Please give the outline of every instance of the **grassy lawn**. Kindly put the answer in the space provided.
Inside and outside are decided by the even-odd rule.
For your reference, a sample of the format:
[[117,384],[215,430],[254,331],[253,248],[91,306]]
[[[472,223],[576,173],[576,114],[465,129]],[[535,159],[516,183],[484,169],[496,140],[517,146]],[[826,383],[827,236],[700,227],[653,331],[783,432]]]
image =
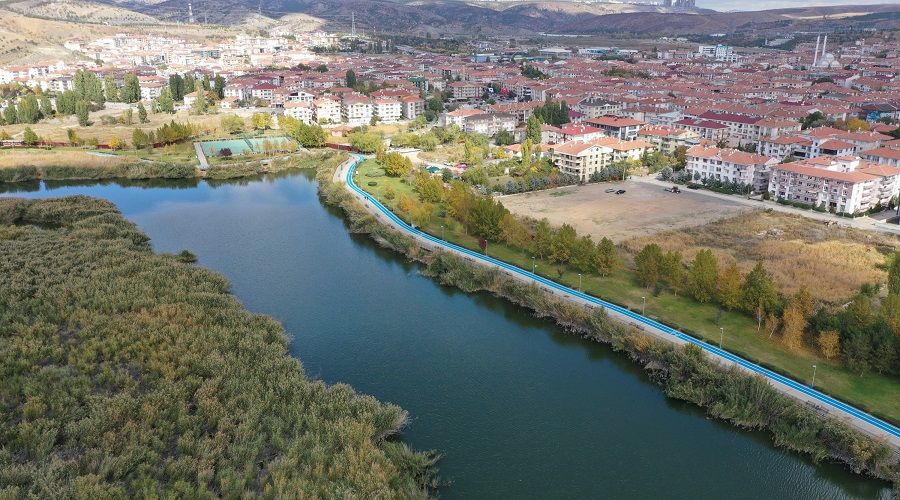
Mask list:
[[[642,306],[642,297],[646,297],[645,315],[676,327],[685,332],[717,345],[720,337],[720,328],[724,328],[724,348],[747,359],[789,376],[797,381],[810,383],[813,364],[817,365],[816,388],[892,422],[900,422],[900,385],[895,379],[871,373],[861,377],[851,374],[837,362],[825,360],[812,351],[793,352],[787,351],[763,333],[758,334],[756,320],[742,314],[720,310],[716,305],[698,303],[690,298],[674,295],[666,290],[657,296],[638,285],[631,270],[621,269],[607,277],[585,274],[582,278],[582,286],[586,293],[630,308],[640,313]],[[418,199],[410,182],[404,179],[384,176],[379,165],[374,160],[367,160],[357,169],[356,183],[375,197],[405,220],[410,218],[396,207],[401,194],[408,194]],[[538,274],[573,288],[579,288],[579,277],[577,271],[536,258],[525,250],[500,243],[490,243],[487,248],[488,255],[529,270],[534,262]],[[430,223],[421,229],[431,234],[472,250],[478,250],[477,238],[466,234],[461,224],[449,216],[439,217],[445,211],[437,207]],[[386,200],[383,195],[386,186],[390,186],[397,192],[393,200]],[[368,182],[377,182],[371,187]]]

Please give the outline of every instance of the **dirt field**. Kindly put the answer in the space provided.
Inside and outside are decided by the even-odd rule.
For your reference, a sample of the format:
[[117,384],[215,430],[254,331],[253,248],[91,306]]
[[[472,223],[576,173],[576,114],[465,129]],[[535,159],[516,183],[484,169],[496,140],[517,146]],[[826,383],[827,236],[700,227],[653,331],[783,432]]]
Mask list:
[[[752,210],[735,202],[713,198],[687,190],[679,195],[666,192],[660,187],[626,181],[618,183],[602,183],[500,197],[502,202],[513,214],[539,219],[547,218],[554,227],[566,223],[574,226],[579,234],[591,234],[595,240],[605,236],[616,242],[669,230],[699,225]],[[627,190],[625,194],[619,195],[604,192],[611,188]]]

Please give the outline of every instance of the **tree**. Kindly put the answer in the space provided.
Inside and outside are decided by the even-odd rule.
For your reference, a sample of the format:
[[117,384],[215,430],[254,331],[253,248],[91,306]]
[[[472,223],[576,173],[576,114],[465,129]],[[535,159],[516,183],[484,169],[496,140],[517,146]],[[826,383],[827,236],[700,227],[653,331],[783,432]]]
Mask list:
[[671,251],[665,253],[661,262],[661,278],[672,290],[676,297],[682,288],[684,280],[684,267],[681,253],[676,251]]
[[819,333],[817,339],[817,344],[822,355],[827,359],[832,360],[837,359],[840,355],[840,335],[838,331],[832,330],[826,330]]
[[410,159],[397,152],[392,152],[385,155],[384,164],[384,170],[387,175],[398,177],[406,176],[412,168],[412,163]]
[[660,246],[654,242],[645,246],[635,257],[635,264],[638,280],[641,285],[650,288],[657,286],[662,277],[661,273],[663,254]]
[[29,146],[33,146],[37,144],[40,140],[37,134],[29,127],[25,127],[23,135],[23,141],[25,145]]
[[40,111],[42,118],[47,119],[51,118],[55,115],[54,110],[49,98],[45,93],[40,99]]
[[256,130],[265,130],[271,128],[273,123],[271,114],[263,112],[258,113],[254,113],[251,117],[250,121],[252,127]]
[[571,258],[571,264],[579,271],[585,273],[591,271],[593,267],[594,259],[596,248],[591,236],[587,235],[577,239],[572,249]]
[[896,251],[893,255],[892,261],[888,271],[888,290],[890,294],[895,294],[900,295],[900,251]]
[[470,211],[469,220],[473,233],[488,240],[495,241],[499,240],[502,235],[502,221],[504,217],[508,212],[501,203],[488,196],[478,196],[475,199]]
[[894,336],[900,339],[900,294],[890,294],[883,300],[880,311],[882,319],[891,330]]
[[535,251],[542,260],[551,253],[551,247],[553,239],[553,235],[548,220],[545,218],[540,220],[535,227],[534,242],[534,247]]
[[541,127],[541,121],[536,115],[532,114],[528,119],[526,125],[526,138],[532,141],[533,144],[540,144],[542,140]]
[[148,120],[148,115],[147,111],[142,102],[138,102],[138,106],[137,108],[138,112],[138,116],[140,123],[146,123],[150,120]]
[[109,141],[108,145],[111,150],[115,150],[122,149],[124,146],[123,142],[117,137],[113,136]]
[[608,237],[603,237],[597,245],[596,251],[594,255],[593,263],[594,269],[599,275],[604,276],[611,274],[614,269],[618,266],[619,260],[614,243]]
[[140,149],[151,146],[148,134],[141,129],[135,128],[132,134],[132,144],[135,149]]
[[799,305],[792,300],[788,307],[784,311],[782,319],[782,342],[788,350],[798,351],[802,346],[803,335],[806,325],[806,320]]
[[174,102],[175,100],[169,88],[162,89],[162,91],[160,96],[157,101],[157,111],[163,113],[167,113],[171,114],[175,112],[174,107]]
[[217,96],[221,101],[225,96],[225,88],[226,82],[223,76],[216,74],[214,81],[214,90]]
[[383,146],[383,138],[377,133],[359,130],[350,134],[349,142],[352,147],[357,150],[364,153],[373,153]]
[[75,109],[75,113],[77,117],[80,126],[85,127],[90,125],[89,118],[89,103],[83,100],[76,101]]
[[569,224],[563,224],[558,230],[554,232],[551,244],[551,249],[549,258],[552,262],[559,263],[566,263],[571,261],[574,247],[577,240],[577,234],[575,229]]
[[171,98],[175,101],[182,101],[184,94],[190,92],[185,90],[185,83],[183,77],[179,74],[174,74],[169,77],[169,84],[167,89],[169,92]]
[[4,110],[3,116],[5,124],[9,125],[18,124],[18,115],[16,106],[13,104],[9,104]]
[[494,141],[497,145],[501,146],[513,144],[515,140],[512,133],[504,129],[497,132],[494,136]]
[[244,120],[240,117],[234,114],[228,114],[226,115],[222,115],[220,119],[220,125],[225,132],[233,135],[244,131]]
[[346,87],[352,88],[356,88],[358,84],[358,80],[356,74],[352,69],[348,69],[345,75],[345,81]]
[[17,111],[18,111],[18,123],[32,124],[36,123],[40,120],[41,116],[39,104],[36,97],[33,95],[27,95],[19,103]]
[[817,127],[825,124],[826,120],[826,116],[822,112],[818,111],[814,111],[806,116],[801,123],[801,128],[805,130],[806,129]]
[[697,253],[691,264],[688,276],[690,293],[699,303],[707,303],[716,297],[718,281],[718,266],[715,255],[708,249],[703,249]]
[[79,146],[83,144],[83,141],[77,134],[74,128],[71,128],[66,129],[67,135],[67,140],[70,146]]
[[722,307],[727,310],[735,310],[741,308],[741,285],[743,281],[743,276],[740,271],[735,262],[730,262],[732,263],[720,273],[717,291],[717,300]]
[[115,78],[113,73],[107,73],[104,78],[104,90],[106,101],[113,102],[118,102],[120,98],[119,90],[116,85]]
[[423,169],[416,172],[414,185],[422,200],[427,202],[438,203],[442,200],[444,190],[442,181],[438,178],[433,176]]
[[[190,113],[196,115],[202,115],[207,113],[209,105],[207,91],[202,89],[196,92],[196,97],[191,105]],[[255,113],[251,119],[252,120],[258,115],[263,115],[269,118],[267,120],[260,118],[259,122],[254,122],[254,125],[257,130],[264,130],[270,128],[272,123],[272,116],[267,113]],[[261,124],[260,128],[255,126],[257,123]]]
[[741,289],[742,297],[742,307],[747,313],[755,314],[758,322],[758,331],[761,327],[762,321],[766,313],[772,311],[778,304],[779,298],[773,282],[763,267],[761,263],[757,263],[753,269],[746,277]]
[[57,95],[56,100],[56,110],[57,114],[65,116],[71,115],[75,113],[75,109],[76,101],[74,91],[65,91]]

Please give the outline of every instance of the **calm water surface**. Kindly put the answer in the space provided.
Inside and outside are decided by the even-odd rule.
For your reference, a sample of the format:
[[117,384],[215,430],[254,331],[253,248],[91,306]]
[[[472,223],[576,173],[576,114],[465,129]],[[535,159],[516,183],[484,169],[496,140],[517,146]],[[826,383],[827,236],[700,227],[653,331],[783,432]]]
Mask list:
[[524,311],[487,295],[467,295],[418,276],[416,266],[360,237],[348,234],[340,216],[320,204],[309,172],[230,183],[162,182],[81,185],[29,184],[6,188],[6,195],[38,197],[84,194],[110,199],[151,237],[156,251],[176,252],[186,248],[199,256],[199,263],[228,276],[235,293],[250,310],[279,318],[292,337],[291,352],[301,359],[308,374],[331,383],[340,381],[409,410],[412,419],[403,437],[414,448],[441,451],[440,474],[448,484],[439,493],[446,498],[751,498],[784,499],[888,498],[886,484],[861,478],[831,464],[815,465],[805,458],[774,448],[764,435],[741,431],[708,419],[695,407],[670,400],[631,362],[603,346],[562,334],[550,321],[537,320]]

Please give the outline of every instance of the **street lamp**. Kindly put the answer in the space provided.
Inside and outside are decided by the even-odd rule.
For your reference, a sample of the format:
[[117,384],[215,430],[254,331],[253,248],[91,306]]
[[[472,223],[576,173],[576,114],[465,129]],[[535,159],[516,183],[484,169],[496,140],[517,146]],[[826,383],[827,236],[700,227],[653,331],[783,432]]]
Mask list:
[[442,223],[441,227],[442,231],[442,240],[446,240],[445,235],[444,229],[444,225]]
[[722,348],[724,337],[724,327],[720,327],[720,343],[719,347]]
[[812,365],[813,371],[812,380],[810,386],[812,388],[814,387],[816,371],[817,366],[816,365]]
[[644,296],[641,297],[642,301],[642,316],[645,315],[646,297]]
[[582,274],[580,273],[578,273],[579,279],[579,290],[582,290]]
[[533,255],[532,259],[533,263],[533,268],[532,272],[534,275],[536,267],[535,261],[535,257]]

